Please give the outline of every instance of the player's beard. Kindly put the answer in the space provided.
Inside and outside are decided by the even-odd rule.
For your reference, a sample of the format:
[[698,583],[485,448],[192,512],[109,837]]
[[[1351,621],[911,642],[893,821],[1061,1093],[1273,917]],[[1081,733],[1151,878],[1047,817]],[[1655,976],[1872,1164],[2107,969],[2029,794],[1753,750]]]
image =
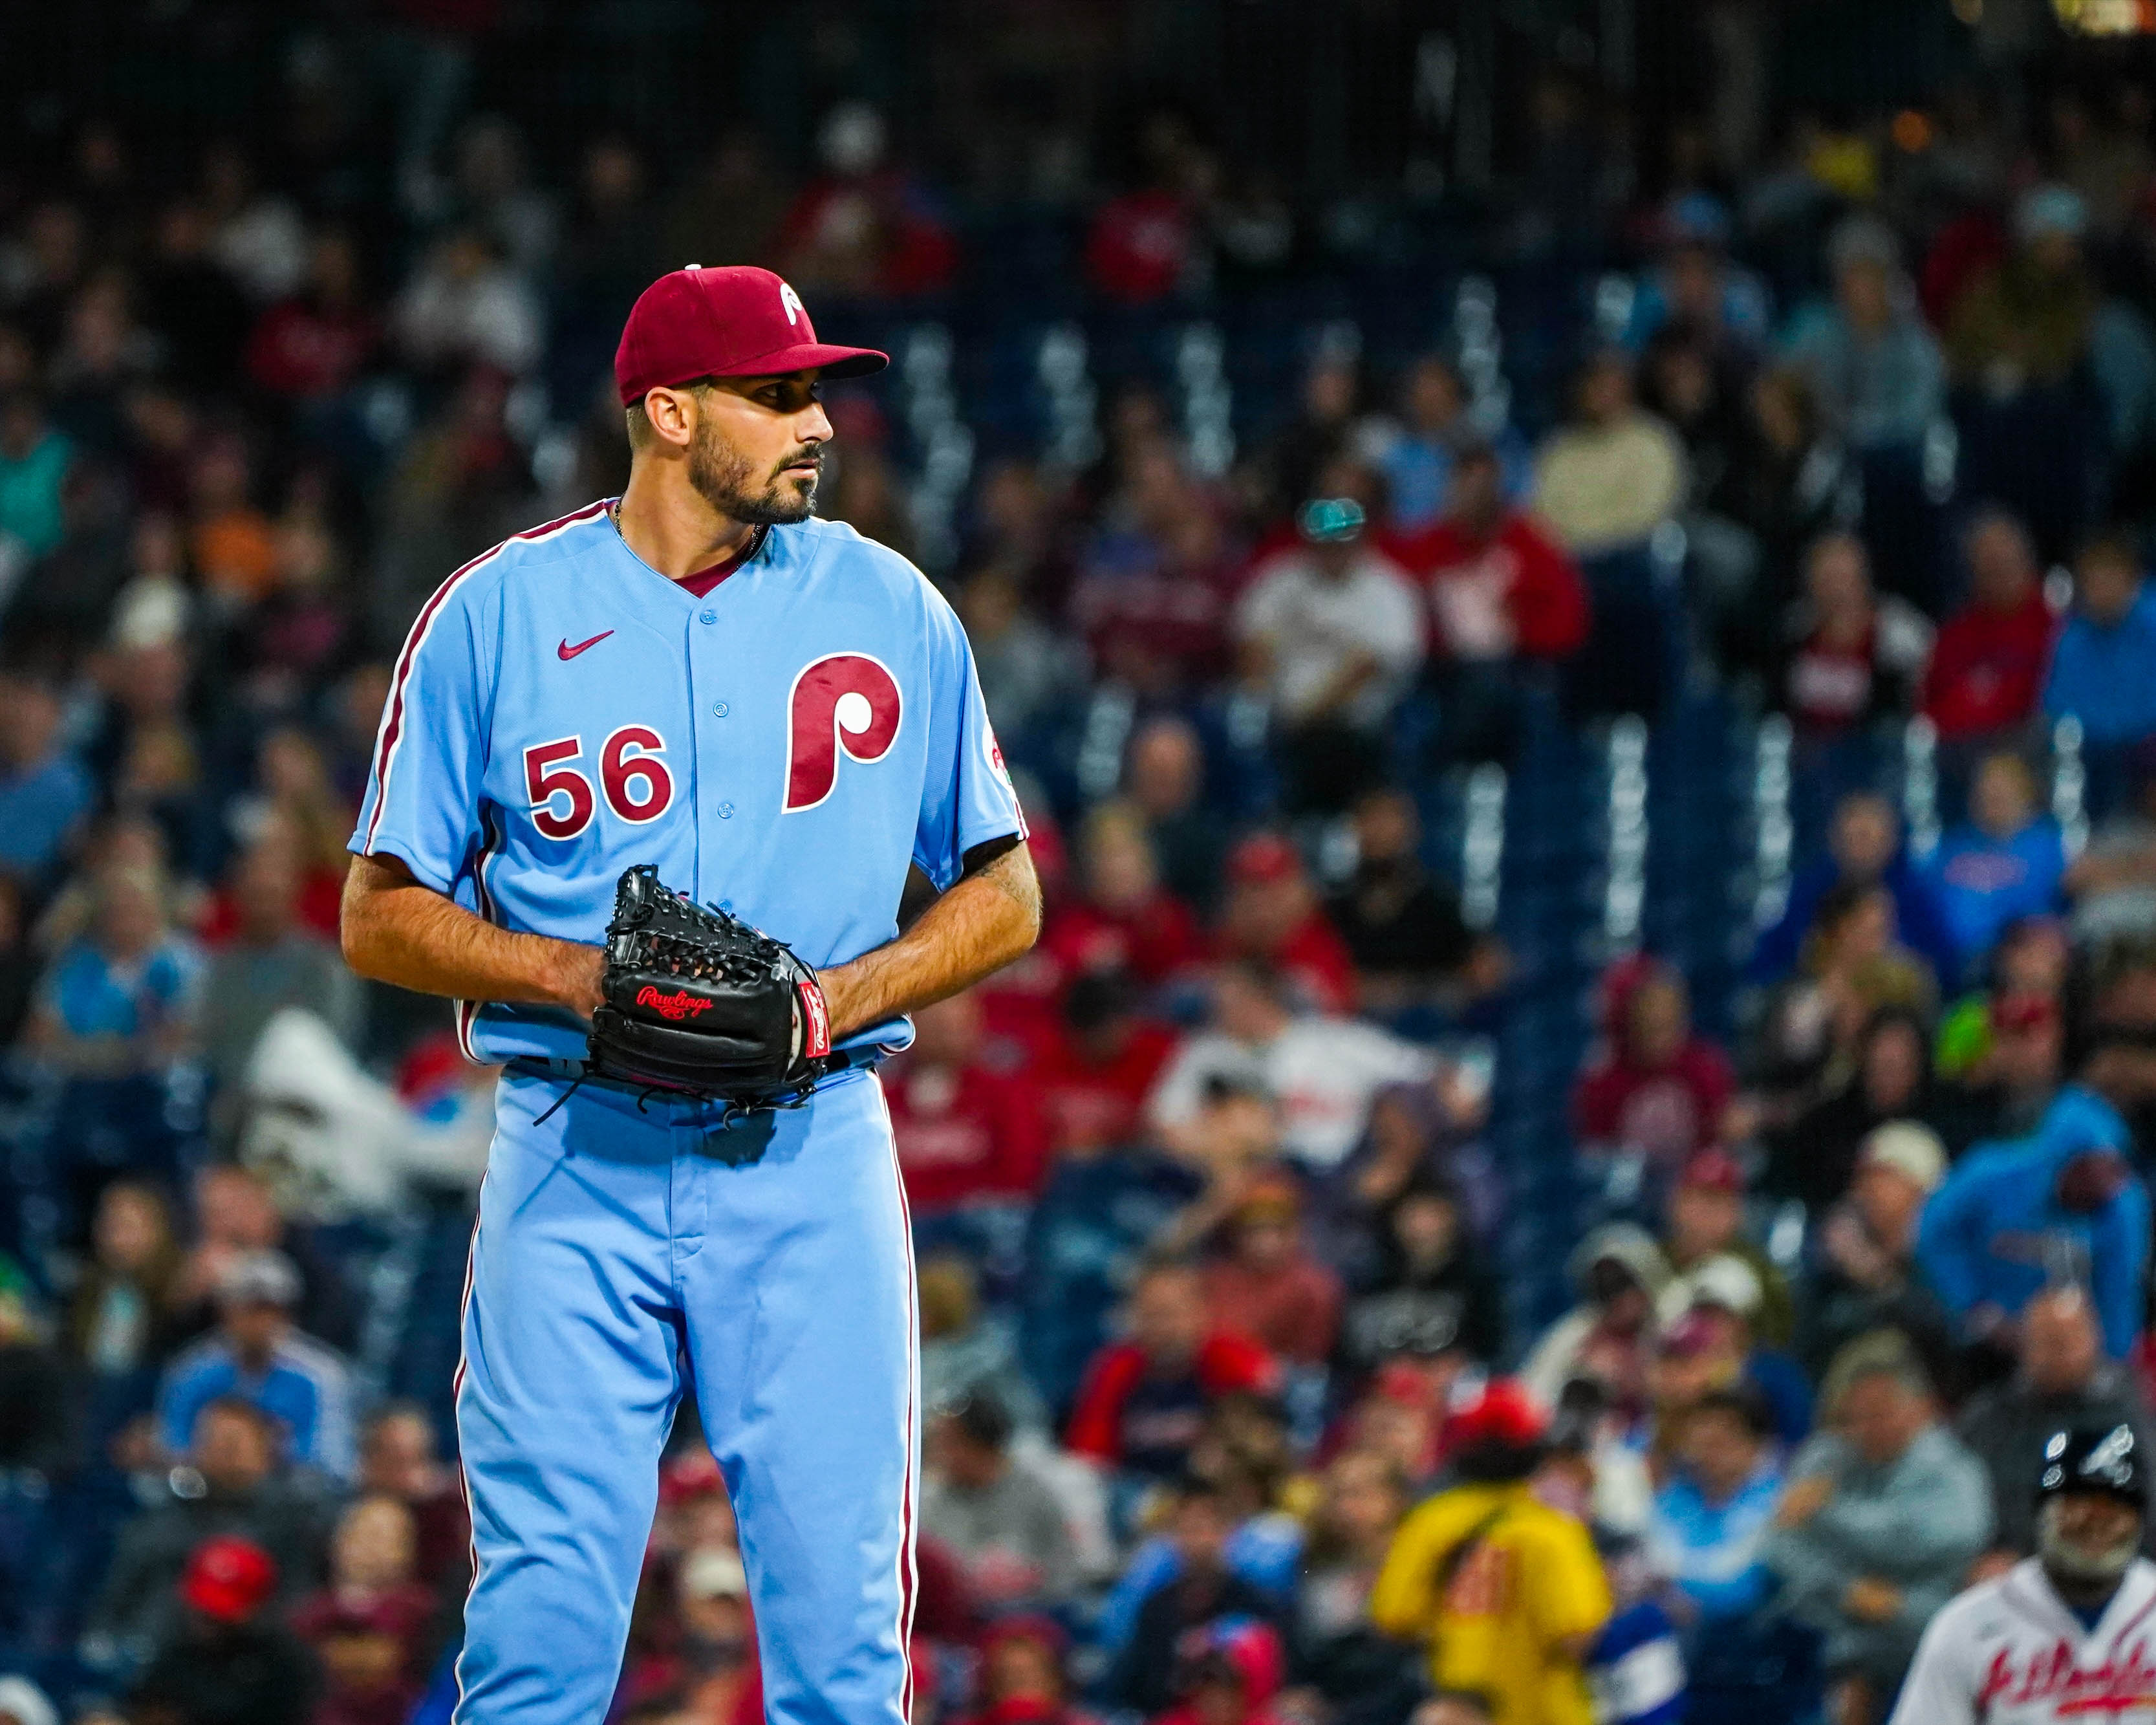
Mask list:
[[786,465],[803,460],[804,451],[793,451],[757,486],[754,473],[749,459],[722,440],[709,420],[700,424],[689,450],[689,477],[693,488],[720,513],[733,520],[755,526],[798,523],[813,512],[817,480],[812,476],[804,483],[785,474]]
[[2087,1588],[2115,1585],[2138,1552],[2141,1535],[2138,1527],[2132,1535],[2106,1547],[2067,1539],[2058,1527],[2056,1500],[2045,1504],[2039,1512],[2036,1526],[2038,1551],[2045,1568],[2055,1579],[2070,1587]]

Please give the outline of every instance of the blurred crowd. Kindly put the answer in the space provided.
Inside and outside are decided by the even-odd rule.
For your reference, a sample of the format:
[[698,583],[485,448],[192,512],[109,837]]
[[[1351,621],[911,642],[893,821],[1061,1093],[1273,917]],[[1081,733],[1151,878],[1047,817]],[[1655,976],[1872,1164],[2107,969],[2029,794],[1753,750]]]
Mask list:
[[[345,846],[402,632],[441,577],[506,534],[620,488],[628,454],[605,369],[625,306],[659,271],[692,259],[780,269],[838,336],[935,330],[880,386],[838,390],[824,512],[915,556],[957,603],[1032,824],[1049,915],[1028,959],[917,1018],[915,1044],[882,1070],[916,1230],[927,1428],[913,1725],[1612,1725],[1884,1718],[1924,1623],[1961,1586],[2030,1551],[2037,1453],[2057,1428],[2148,1419],[2148,1156],[2156,1153],[2156,597],[2145,590],[2156,459],[2156,157],[2149,85],[2126,61],[1835,118],[1799,109],[1748,151],[1683,118],[1633,167],[1589,78],[1549,72],[1489,204],[1435,205],[1445,244],[1385,266],[1413,314],[1387,325],[1301,209],[1169,104],[1132,121],[1123,177],[1069,195],[1040,311],[988,291],[1012,259],[865,102],[830,105],[799,176],[743,125],[686,166],[603,128],[569,141],[463,98],[492,13],[415,6],[384,128],[167,140],[89,110],[48,126],[0,176],[0,1719],[18,1725],[388,1725],[447,1717],[469,1547],[448,1407],[463,1260],[494,1076],[464,1065],[434,1005],[359,983],[336,947]],[[1785,740],[1786,873],[1733,927],[1743,986],[1709,1005],[1684,963],[1621,937],[1595,949],[1592,1050],[1570,1078],[1567,1264],[1522,1260],[1519,1220],[1552,1173],[1501,1155],[1502,1055],[1527,958],[1434,809],[1700,691]],[[685,1413],[670,1450],[614,1717],[646,1725],[753,1725],[762,1706],[748,1579],[721,1477]],[[1263,388],[1259,310],[1286,306],[1284,365]],[[1227,353],[1169,342],[1194,317],[1229,330]]]

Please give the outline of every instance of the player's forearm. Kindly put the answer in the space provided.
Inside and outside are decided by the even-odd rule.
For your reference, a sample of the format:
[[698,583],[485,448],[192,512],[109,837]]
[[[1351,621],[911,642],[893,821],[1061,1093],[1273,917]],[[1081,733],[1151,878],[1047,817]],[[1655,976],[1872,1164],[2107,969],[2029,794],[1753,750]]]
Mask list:
[[1040,889],[1026,846],[1021,843],[963,878],[935,901],[898,939],[821,974],[834,1040],[896,1014],[910,1012],[957,993],[1023,955],[1039,935],[1041,911]]
[[362,975],[422,993],[470,999],[563,1006],[588,1016],[599,1004],[602,948],[501,929],[413,879],[402,865],[382,857],[358,857],[347,876],[340,923],[346,961]]

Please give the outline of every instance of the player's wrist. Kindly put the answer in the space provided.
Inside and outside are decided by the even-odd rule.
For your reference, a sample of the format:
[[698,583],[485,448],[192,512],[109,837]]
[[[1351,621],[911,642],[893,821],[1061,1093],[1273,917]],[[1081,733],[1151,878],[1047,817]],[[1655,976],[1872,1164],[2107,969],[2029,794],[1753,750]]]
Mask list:
[[603,1001],[602,983],[605,966],[604,948],[565,942],[557,943],[552,989],[556,1002],[588,1019]]

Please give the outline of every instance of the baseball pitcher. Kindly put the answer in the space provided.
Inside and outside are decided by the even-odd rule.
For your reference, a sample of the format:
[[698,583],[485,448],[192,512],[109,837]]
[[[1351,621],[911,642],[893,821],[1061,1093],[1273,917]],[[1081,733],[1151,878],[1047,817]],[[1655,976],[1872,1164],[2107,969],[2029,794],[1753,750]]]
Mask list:
[[[476,1566],[459,1670],[458,1725],[593,1725],[609,1705],[656,1497],[658,1459],[680,1398],[692,1395],[737,1506],[773,1720],[906,1725],[920,1419],[908,1221],[875,1062],[911,1039],[906,1015],[1012,961],[1035,938],[1040,908],[1021,814],[989,726],[966,638],[949,607],[905,558],[811,512],[829,426],[818,381],[881,369],[883,353],[819,343],[795,290],[767,270],[687,267],[654,283],[633,308],[615,361],[634,462],[625,492],[515,536],[452,574],[421,611],[394,665],[342,912],[346,957],[364,974],[451,998],[465,1052],[505,1066],[469,1271],[456,1406]],[[937,896],[902,933],[898,907],[913,873]]]

